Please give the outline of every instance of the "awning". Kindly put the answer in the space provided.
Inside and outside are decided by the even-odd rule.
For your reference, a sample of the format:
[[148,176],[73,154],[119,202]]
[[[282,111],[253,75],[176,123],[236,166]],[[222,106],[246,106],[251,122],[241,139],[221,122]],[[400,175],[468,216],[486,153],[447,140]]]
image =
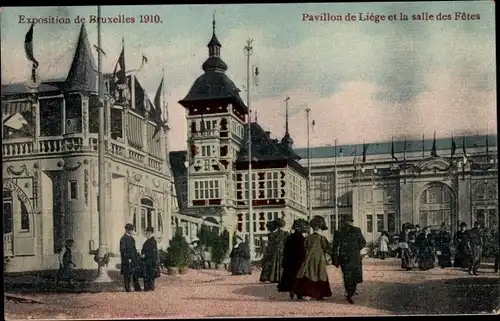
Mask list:
[[2,102],[2,115],[14,115],[18,113],[22,113],[24,112],[31,111],[31,104],[27,99],[26,101],[22,101],[10,102],[6,101]]

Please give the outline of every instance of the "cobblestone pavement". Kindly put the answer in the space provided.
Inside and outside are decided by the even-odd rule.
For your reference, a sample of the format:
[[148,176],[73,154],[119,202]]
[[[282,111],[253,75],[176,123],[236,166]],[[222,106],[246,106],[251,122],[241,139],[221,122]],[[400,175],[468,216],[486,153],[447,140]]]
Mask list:
[[123,292],[91,293],[41,293],[23,294],[42,300],[44,304],[5,302],[5,319],[72,318],[132,318],[159,317],[163,318],[245,316],[332,316],[365,315],[430,314],[455,314],[491,312],[499,303],[499,278],[491,268],[483,268],[480,276],[471,277],[465,272],[454,269],[443,269],[437,268],[426,271],[400,271],[398,261],[391,259],[383,261],[368,259],[364,261],[364,283],[359,286],[354,306],[345,301],[340,269],[328,265],[328,270],[333,296],[322,301],[291,302],[287,293],[277,293],[275,284],[258,283],[259,269],[249,276],[230,276],[227,271],[204,270],[197,271],[193,270],[182,276],[162,276],[157,283],[157,290],[153,292],[127,293]]

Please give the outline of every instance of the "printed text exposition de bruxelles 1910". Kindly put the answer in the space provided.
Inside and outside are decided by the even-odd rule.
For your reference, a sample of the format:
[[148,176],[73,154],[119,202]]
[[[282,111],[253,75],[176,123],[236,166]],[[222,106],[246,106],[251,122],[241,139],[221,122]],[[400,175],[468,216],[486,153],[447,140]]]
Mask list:
[[143,15],[131,16],[122,15],[108,16],[98,18],[97,15],[82,16],[78,15],[75,17],[65,17],[53,16],[37,17],[21,15],[18,15],[18,24],[67,24],[74,23],[78,24],[85,23],[93,24],[99,22],[113,24],[128,24],[141,23],[150,24],[161,23],[163,22],[161,18],[158,14],[141,14]]
[[321,13],[317,14],[307,13],[302,13],[302,21],[311,22],[339,22],[343,21],[354,22],[372,22],[377,23],[385,21],[432,21],[469,20],[480,20],[480,14],[476,13],[459,12],[447,13],[438,12],[436,13],[422,12],[415,14],[398,13],[386,14],[364,13],[347,13],[343,14]]

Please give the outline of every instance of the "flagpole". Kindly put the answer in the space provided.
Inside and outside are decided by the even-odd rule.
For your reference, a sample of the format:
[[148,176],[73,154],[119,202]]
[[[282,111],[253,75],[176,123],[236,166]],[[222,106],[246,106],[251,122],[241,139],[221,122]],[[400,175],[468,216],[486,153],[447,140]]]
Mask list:
[[403,162],[404,168],[404,184],[408,183],[407,182],[407,180],[406,173],[407,175],[406,166],[406,152],[407,144],[406,139],[405,137],[404,144],[404,158]]
[[250,225],[249,238],[250,255],[251,259],[255,257],[255,249],[253,219],[253,204],[252,171],[252,153],[251,124],[250,94],[250,57],[253,52],[253,46],[252,48],[253,39],[248,39],[244,50],[247,57],[247,100],[248,116],[247,120],[248,152],[248,202],[249,224]]
[[305,111],[306,111],[307,125],[307,142],[308,164],[308,185],[307,193],[308,207],[308,219],[310,220],[312,216],[312,209],[311,190],[312,192],[311,183],[311,160],[310,139],[310,108],[306,108]]
[[[102,55],[101,50],[98,50],[98,85],[99,107],[99,146],[98,161],[99,165],[98,172],[98,179],[99,177],[98,188],[99,196],[98,201],[99,205],[98,218],[99,223],[98,227],[99,241],[99,246],[97,254],[98,268],[98,275],[94,282],[98,283],[113,282],[106,271],[104,262],[100,263],[107,253],[107,244],[106,240],[107,236],[106,226],[106,173],[105,158],[106,130],[105,123],[106,100],[103,91],[102,62]],[[101,13],[101,6],[99,5],[97,9],[98,22],[97,26],[98,32],[98,47],[101,48],[101,25],[100,21]]]
[[335,196],[335,230],[337,231],[339,227],[339,223],[338,202],[338,182],[337,175],[338,177],[337,166],[337,141],[335,138],[334,149],[334,172]]

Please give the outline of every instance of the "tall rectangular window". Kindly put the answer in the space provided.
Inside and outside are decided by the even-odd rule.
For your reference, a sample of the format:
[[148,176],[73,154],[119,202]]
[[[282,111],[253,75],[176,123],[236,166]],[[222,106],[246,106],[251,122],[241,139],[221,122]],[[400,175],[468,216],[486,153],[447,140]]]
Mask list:
[[384,215],[382,214],[378,214],[377,217],[377,232],[382,232],[384,229]]
[[396,232],[396,220],[395,213],[393,212],[389,212],[388,215],[388,232],[391,233]]
[[367,215],[366,218],[367,232],[369,233],[373,233],[373,215]]
[[69,196],[70,200],[78,200],[78,187],[77,182],[76,180],[73,180],[69,181]]

